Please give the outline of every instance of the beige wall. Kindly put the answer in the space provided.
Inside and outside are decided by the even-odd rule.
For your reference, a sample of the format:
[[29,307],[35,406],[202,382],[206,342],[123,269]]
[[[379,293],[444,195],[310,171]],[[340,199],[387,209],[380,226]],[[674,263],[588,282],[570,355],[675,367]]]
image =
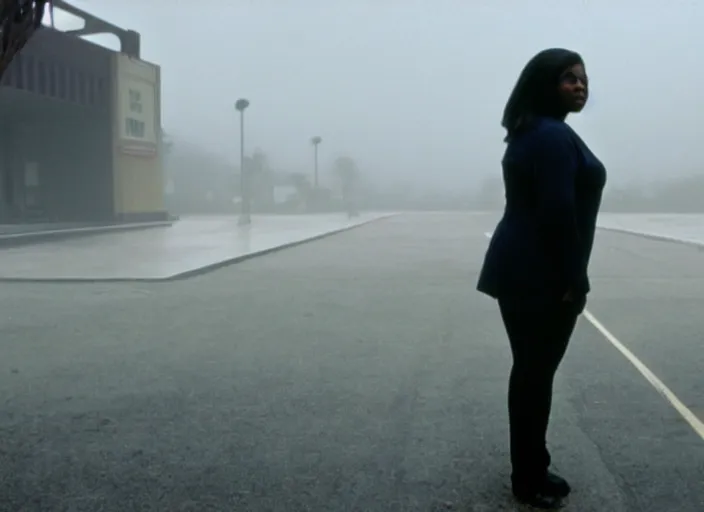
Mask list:
[[114,85],[113,97],[114,143],[114,193],[115,215],[124,217],[163,213],[165,209],[164,200],[164,181],[160,140],[161,112],[160,71],[158,66],[117,53],[113,55]]

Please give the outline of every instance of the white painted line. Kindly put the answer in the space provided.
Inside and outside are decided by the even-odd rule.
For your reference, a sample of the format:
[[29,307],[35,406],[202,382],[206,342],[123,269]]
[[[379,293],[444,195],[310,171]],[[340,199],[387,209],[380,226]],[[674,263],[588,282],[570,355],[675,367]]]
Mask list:
[[[621,353],[672,406],[692,428],[699,436],[704,441],[704,423],[686,406],[682,402],[655,374],[622,343],[589,311],[585,309],[583,313],[584,317]],[[488,239],[491,237],[491,233],[485,233]]]
[[584,315],[595,328],[618,350],[627,358],[645,378],[680,414],[700,437],[704,440],[704,423],[688,408],[679,399],[659,378],[626,347],[596,319],[591,312],[585,310]]
[[628,234],[654,240],[677,243],[700,247],[704,247],[704,241],[700,239],[699,240],[680,236],[674,236],[658,234],[652,232],[648,232],[616,227],[602,226],[598,226],[598,229],[617,233]]

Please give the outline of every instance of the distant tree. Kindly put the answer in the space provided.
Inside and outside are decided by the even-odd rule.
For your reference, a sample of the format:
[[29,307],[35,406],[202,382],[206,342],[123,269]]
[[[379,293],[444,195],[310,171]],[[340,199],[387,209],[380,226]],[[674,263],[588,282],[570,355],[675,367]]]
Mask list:
[[312,189],[312,185],[308,177],[305,173],[296,172],[290,174],[289,177],[291,185],[295,187],[300,196],[304,197],[308,197]]
[[258,205],[264,208],[270,208],[274,202],[274,193],[273,191],[275,178],[275,174],[270,166],[267,154],[262,149],[256,148],[251,157],[245,158],[245,162],[246,170],[250,173],[252,192]]
[[349,215],[357,215],[357,208],[359,197],[361,176],[360,171],[355,160],[347,156],[341,156],[335,160],[333,167],[333,171],[339,181],[342,195],[342,200]]
[[336,159],[333,164],[333,173],[340,184],[344,195],[344,191],[349,189],[356,188],[359,184],[361,177],[360,171],[357,164],[353,158],[346,156],[341,156]]
[[[186,140],[177,139],[169,143],[165,150],[164,171],[167,181],[169,209],[176,213],[230,213],[233,208],[233,198],[238,194],[239,188],[235,164],[222,157]],[[163,133],[164,142],[168,141],[168,135]]]
[[256,148],[251,156],[245,156],[244,161],[245,168],[250,174],[255,181],[261,181],[263,178],[266,182],[268,176],[274,174],[270,166],[267,154],[262,149]]
[[252,170],[254,172],[267,172],[270,170],[269,165],[268,158],[265,152],[262,149],[258,148],[254,150],[251,158]]
[[660,181],[651,193],[652,209],[662,212],[685,213],[704,211],[704,203],[701,198],[704,196],[704,174],[694,174],[694,175],[672,178]]

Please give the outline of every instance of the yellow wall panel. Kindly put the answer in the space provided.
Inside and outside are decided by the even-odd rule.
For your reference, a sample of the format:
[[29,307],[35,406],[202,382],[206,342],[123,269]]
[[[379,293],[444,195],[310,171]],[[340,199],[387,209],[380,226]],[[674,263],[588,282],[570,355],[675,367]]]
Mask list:
[[114,55],[114,74],[115,78],[113,100],[114,110],[114,194],[115,212],[117,216],[125,216],[133,214],[157,214],[165,212],[164,195],[164,178],[162,165],[160,133],[161,129],[161,115],[160,72],[158,66],[119,53]]

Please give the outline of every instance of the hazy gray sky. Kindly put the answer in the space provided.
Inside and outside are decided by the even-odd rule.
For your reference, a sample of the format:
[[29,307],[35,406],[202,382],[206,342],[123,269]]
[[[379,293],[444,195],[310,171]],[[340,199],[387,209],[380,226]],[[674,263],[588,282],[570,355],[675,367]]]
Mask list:
[[356,158],[364,169],[387,180],[403,177],[420,187],[435,182],[454,189],[474,185],[484,176],[498,173],[503,146],[499,121],[506,98],[526,60],[545,47],[562,46],[581,52],[591,79],[592,101],[581,115],[570,120],[609,168],[611,184],[703,170],[700,127],[704,106],[700,83],[704,73],[699,62],[704,43],[704,3],[693,0],[530,0],[231,0],[169,1],[165,0],[77,1],[73,3],[111,21],[142,33],[143,57],[162,66],[163,119],[166,130],[234,160],[238,153],[234,100],[243,95],[252,101],[247,116],[248,147],[263,147],[276,167],[306,170],[311,160],[310,136],[322,135],[321,157],[325,162],[344,152]]

